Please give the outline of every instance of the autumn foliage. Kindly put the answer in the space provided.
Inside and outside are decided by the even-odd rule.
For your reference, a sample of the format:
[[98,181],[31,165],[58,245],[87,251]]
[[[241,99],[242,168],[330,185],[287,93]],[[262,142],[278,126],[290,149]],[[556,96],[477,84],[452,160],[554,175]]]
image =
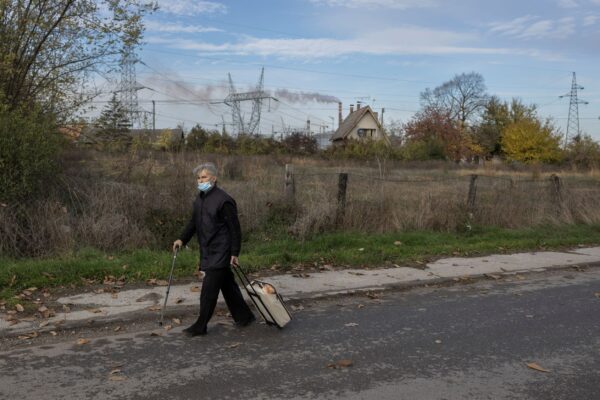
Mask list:
[[503,150],[508,160],[523,162],[528,164],[545,163],[552,163],[560,161],[562,157],[560,146],[560,137],[556,134],[553,126],[548,122],[543,124],[537,119],[533,118],[530,118],[512,123],[506,127],[503,133],[501,141]]

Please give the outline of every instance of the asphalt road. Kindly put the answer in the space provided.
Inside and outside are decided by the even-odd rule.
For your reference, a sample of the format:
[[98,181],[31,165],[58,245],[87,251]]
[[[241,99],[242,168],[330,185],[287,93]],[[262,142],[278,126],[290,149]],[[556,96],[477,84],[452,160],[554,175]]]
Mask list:
[[[581,271],[570,270],[448,287],[428,288],[350,296],[303,304],[303,309],[296,311],[291,325],[282,331],[260,324],[240,329],[229,325],[224,318],[216,319],[207,336],[192,339],[182,336],[178,326],[162,336],[150,336],[149,325],[128,326],[125,333],[109,331],[77,332],[40,345],[34,343],[0,353],[0,398],[5,399],[175,399],[496,399],[563,399],[594,400],[600,396],[600,268]],[[76,336],[91,338],[87,344],[76,345]],[[529,368],[526,363],[536,363],[548,373]]]

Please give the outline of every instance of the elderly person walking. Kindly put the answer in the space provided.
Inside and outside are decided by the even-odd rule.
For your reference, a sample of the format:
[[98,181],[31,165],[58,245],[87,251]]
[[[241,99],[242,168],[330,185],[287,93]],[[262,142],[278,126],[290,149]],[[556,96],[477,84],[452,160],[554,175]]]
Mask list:
[[201,256],[201,268],[205,273],[202,285],[199,317],[195,323],[182,331],[189,336],[205,335],[207,331],[207,325],[216,307],[219,291],[221,291],[232,316],[238,326],[246,326],[254,321],[255,317],[245,301],[237,284],[230,266],[237,267],[241,245],[241,231],[235,202],[233,198],[217,186],[217,169],[213,163],[204,163],[194,169],[197,179],[199,193],[194,202],[192,216],[180,237],[173,244],[173,250],[185,245],[196,233],[199,244]]

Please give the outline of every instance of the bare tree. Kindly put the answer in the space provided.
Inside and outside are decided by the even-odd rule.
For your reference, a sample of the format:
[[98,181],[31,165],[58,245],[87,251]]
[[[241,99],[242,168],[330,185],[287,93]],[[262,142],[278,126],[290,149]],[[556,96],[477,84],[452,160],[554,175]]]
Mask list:
[[482,110],[486,103],[488,97],[483,76],[475,72],[458,74],[452,79],[435,88],[432,90],[428,88],[421,94],[421,100],[422,106],[426,109],[431,109],[443,113],[448,113],[452,119],[460,121],[462,128]]
[[143,29],[142,16],[156,8],[156,4],[142,0],[0,0],[0,95],[13,108],[25,105],[37,104],[46,110],[58,113],[72,109],[86,100],[84,85],[91,72],[108,72],[111,68],[110,63],[119,60],[123,47],[138,45]]

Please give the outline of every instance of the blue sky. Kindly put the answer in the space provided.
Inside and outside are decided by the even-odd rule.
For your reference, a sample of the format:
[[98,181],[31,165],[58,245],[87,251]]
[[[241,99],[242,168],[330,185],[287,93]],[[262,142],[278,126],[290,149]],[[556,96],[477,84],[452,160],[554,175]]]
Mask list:
[[161,0],[159,11],[148,17],[143,48],[138,52],[142,62],[136,67],[138,81],[153,90],[143,89],[138,92],[141,107],[151,110],[150,100],[157,100],[157,127],[172,127],[182,122],[187,129],[198,123],[211,129],[225,117],[227,123],[231,119],[228,106],[208,103],[224,98],[228,92],[226,79],[229,71],[239,91],[249,90],[257,82],[261,66],[265,68],[265,88],[272,91],[285,88],[290,92],[320,93],[324,102],[294,100],[287,96],[263,109],[261,132],[281,131],[283,125],[301,128],[309,118],[315,132],[319,125],[337,125],[337,103],[325,102],[330,96],[343,101],[345,116],[350,105],[361,99],[378,111],[385,106],[385,120],[407,121],[419,108],[419,94],[427,87],[436,87],[459,73],[475,71],[483,75],[489,92],[505,99],[519,96],[524,102],[537,104],[541,115],[553,118],[562,131],[566,129],[569,101],[557,97],[570,91],[572,71],[576,71],[578,83],[586,88],[578,94],[590,103],[579,107],[581,129],[600,141],[600,0],[532,0],[528,1],[426,0],[289,0],[217,1]]

